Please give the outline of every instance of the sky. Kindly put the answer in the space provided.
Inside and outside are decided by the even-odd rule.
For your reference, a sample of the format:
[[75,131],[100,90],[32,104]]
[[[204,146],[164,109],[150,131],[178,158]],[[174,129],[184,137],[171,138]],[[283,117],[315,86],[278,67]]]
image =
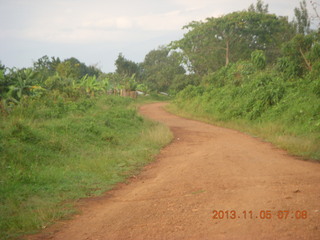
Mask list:
[[[115,68],[114,63],[120,52],[128,59],[141,63],[148,52],[161,46],[182,38],[184,31],[182,27],[192,21],[204,20],[208,17],[218,17],[231,12],[247,9],[251,3],[255,3],[255,0],[111,0],[0,0],[0,61],[7,67],[31,67],[35,61],[45,55],[58,57],[62,60],[67,58],[74,57],[88,65],[94,65],[106,72],[113,72]],[[288,16],[292,20],[294,8],[299,6],[300,0],[266,0],[263,2],[269,5],[269,12],[282,16]],[[312,9],[309,5],[311,14]]]

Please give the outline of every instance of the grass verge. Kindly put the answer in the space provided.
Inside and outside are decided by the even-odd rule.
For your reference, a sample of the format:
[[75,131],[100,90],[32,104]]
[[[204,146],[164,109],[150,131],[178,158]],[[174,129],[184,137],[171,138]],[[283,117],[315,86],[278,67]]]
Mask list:
[[187,118],[201,121],[219,126],[238,130],[246,133],[252,136],[260,138],[271,143],[280,148],[286,150],[290,154],[300,157],[305,160],[311,160],[320,161],[320,139],[318,134],[314,133],[309,133],[306,135],[299,135],[292,133],[290,127],[279,122],[255,122],[244,119],[221,120],[217,120],[212,114],[208,114],[199,107],[195,108],[191,104],[185,103],[184,106],[191,106],[190,108],[177,106],[174,102],[166,106],[166,110],[174,114]]
[[8,116],[1,116],[0,129],[0,239],[15,239],[22,235],[33,233],[51,224],[56,220],[68,217],[75,212],[74,203],[81,198],[99,195],[110,189],[117,183],[136,173],[143,166],[150,162],[163,146],[169,143],[172,138],[171,132],[163,125],[144,119],[137,113],[134,100],[126,98],[109,96],[69,103],[61,101],[52,105],[43,103],[39,105],[39,101],[25,103],[25,106],[18,107]]

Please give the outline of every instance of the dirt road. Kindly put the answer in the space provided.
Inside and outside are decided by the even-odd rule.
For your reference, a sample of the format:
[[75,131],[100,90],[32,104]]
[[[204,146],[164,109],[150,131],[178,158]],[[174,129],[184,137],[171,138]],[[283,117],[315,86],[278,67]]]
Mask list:
[[155,162],[145,168],[141,174],[127,185],[123,184],[103,197],[87,200],[83,208],[83,213],[66,222],[60,223],[37,236],[30,237],[30,239],[82,240],[119,239],[147,240],[168,239],[285,239],[320,239],[320,164],[299,160],[289,156],[283,151],[275,148],[270,144],[233,130],[217,127],[196,121],[188,120],[169,114],[162,109],[163,103],[144,105],[140,111],[145,116],[167,124],[173,131],[175,139],[170,145],[163,149]]

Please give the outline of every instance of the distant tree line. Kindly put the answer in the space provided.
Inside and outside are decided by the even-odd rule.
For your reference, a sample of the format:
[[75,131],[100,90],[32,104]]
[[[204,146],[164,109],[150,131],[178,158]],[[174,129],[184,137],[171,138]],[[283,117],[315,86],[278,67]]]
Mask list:
[[[115,74],[121,75],[134,76],[137,82],[145,84],[150,90],[177,92],[189,85],[197,85],[201,83],[201,79],[207,75],[217,71],[223,67],[241,61],[251,60],[253,54],[259,53],[264,56],[266,66],[275,66],[281,71],[292,77],[300,77],[319,65],[318,61],[320,55],[319,50],[320,42],[319,31],[310,29],[311,23],[311,17],[307,9],[307,2],[303,0],[294,10],[294,21],[289,21],[288,17],[279,16],[269,13],[269,6],[262,1],[258,0],[255,4],[251,4],[247,10],[235,12],[219,17],[210,17],[202,21],[193,21],[182,28],[187,30],[182,39],[172,42],[168,45],[149,52],[142,63],[136,63],[126,58],[120,53],[115,63],[116,69]],[[314,7],[316,15],[315,19],[319,20],[316,7]]]
[[[202,21],[193,21],[182,28],[187,31],[182,38],[169,44],[150,51],[145,57],[143,62],[137,63],[128,59],[120,53],[115,61],[116,72],[106,74],[94,66],[88,66],[74,57],[61,61],[60,58],[44,56],[33,63],[33,67],[26,69],[8,69],[0,63],[0,95],[2,99],[13,92],[13,86],[17,85],[20,78],[20,85],[23,86],[22,78],[27,86],[41,86],[45,88],[64,87],[79,81],[85,77],[95,77],[98,82],[104,78],[108,78],[108,89],[119,89],[138,90],[148,93],[152,91],[161,91],[175,94],[189,85],[198,85],[204,83],[208,76],[224,67],[234,64],[240,61],[252,61],[253,54],[257,64],[260,60],[260,67],[272,66],[276,68],[283,74],[289,77],[301,77],[313,70],[320,69],[319,57],[320,53],[320,41],[319,30],[311,29],[311,20],[320,20],[317,10],[317,4],[313,1],[314,16],[310,15],[307,9],[307,2],[302,0],[299,6],[294,9],[294,21],[289,21],[288,17],[279,16],[269,13],[269,6],[262,1],[258,0],[255,4],[251,4],[248,9],[227,14],[220,17],[210,17]],[[22,92],[26,93],[29,88],[25,87]]]

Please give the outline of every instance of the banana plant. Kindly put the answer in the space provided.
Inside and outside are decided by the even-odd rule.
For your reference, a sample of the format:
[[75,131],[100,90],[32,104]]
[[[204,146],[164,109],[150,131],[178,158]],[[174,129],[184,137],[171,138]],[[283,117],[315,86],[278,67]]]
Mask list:
[[19,104],[19,101],[12,96],[12,91],[9,90],[9,91],[0,98],[0,112],[4,114],[8,114],[12,109],[14,106]]
[[106,92],[108,90],[109,84],[109,79],[107,78],[103,78],[105,79],[101,79],[99,82],[101,89],[102,89]]
[[44,88],[40,86],[35,85],[37,86],[32,86],[30,89],[31,94],[32,92],[32,96],[41,96],[46,92],[48,91]]
[[33,86],[32,83],[35,79],[37,74],[30,69],[23,69],[25,70],[14,72],[14,74],[16,82],[14,85],[9,86],[9,90],[8,95],[11,97],[15,97],[19,102],[22,97],[22,95],[27,94],[29,94]]
[[130,77],[125,76],[124,79],[124,88],[125,90],[134,91],[137,89],[137,85],[138,85],[135,79],[135,74],[134,74]]
[[143,84],[140,84],[137,86],[137,90],[143,92],[144,96],[145,95],[150,93],[150,89],[147,85]]
[[86,93],[91,96],[94,96],[95,94],[95,92],[103,90],[101,86],[97,80],[95,75],[93,76],[91,76],[85,75],[81,80],[80,86],[84,88]]

